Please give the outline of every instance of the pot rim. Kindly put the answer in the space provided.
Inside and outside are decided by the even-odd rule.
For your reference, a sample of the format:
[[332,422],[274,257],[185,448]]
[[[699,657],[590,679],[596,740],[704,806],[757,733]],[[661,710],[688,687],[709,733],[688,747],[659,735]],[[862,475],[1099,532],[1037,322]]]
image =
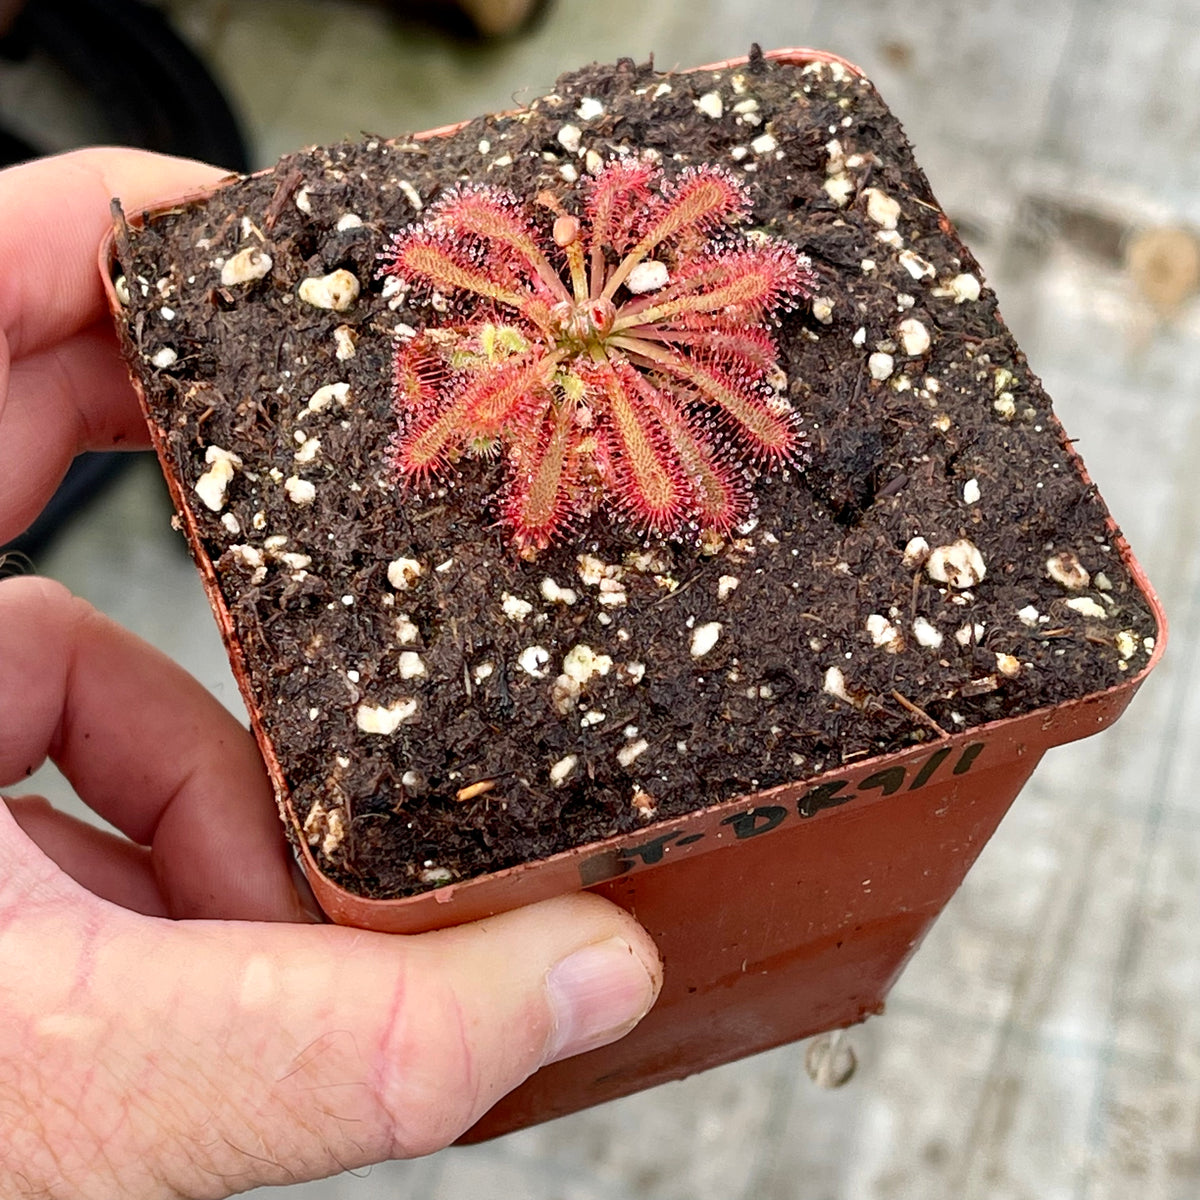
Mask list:
[[[668,820],[651,822],[642,829],[587,843],[547,856],[404,897],[388,899],[368,898],[343,887],[324,873],[308,844],[281,767],[248,689],[248,674],[211,558],[203,554],[198,562],[204,587],[219,624],[280,809],[305,874],[323,910],[339,923],[408,932],[443,927],[532,902],[544,895],[521,894],[520,883],[545,872],[553,882],[545,895],[591,886],[581,878],[578,865],[644,843],[648,834],[668,836],[702,823],[709,825],[746,811],[746,806],[789,800],[846,775],[850,768],[844,764],[811,776],[700,808]],[[1114,544],[1151,611],[1157,627],[1153,652],[1140,671],[1110,688],[978,726],[853,763],[855,778],[880,771],[883,764],[903,764],[942,749],[962,750],[974,744],[1007,740],[1016,755],[1026,753],[1025,737],[1046,747],[1088,736],[1114,721],[1161,658],[1167,641],[1167,619],[1158,596],[1111,515],[1106,520]],[[838,54],[809,48],[793,47],[765,51],[764,59],[794,65],[837,64],[866,82],[864,71]],[[121,234],[119,221],[104,239],[99,250],[100,273],[113,313],[121,310],[113,278],[114,247]],[[150,213],[157,215],[210,196],[245,176],[231,175],[133,216],[134,224]],[[168,474],[167,484],[192,544],[199,544],[198,529],[178,481]],[[1086,486],[1092,483],[1083,461],[1055,415],[1054,424],[1068,458]],[[503,902],[470,908],[472,894],[512,886],[512,896]],[[408,140],[421,141],[451,135],[471,122],[461,121],[410,135]],[[686,69],[679,73],[724,70],[746,65],[750,58],[742,56]],[[150,418],[142,387],[133,380],[156,450],[162,451],[163,433]],[[645,861],[625,868],[631,873],[653,865]],[[719,844],[710,842],[704,849],[717,849],[734,844],[728,839]],[[254,174],[269,174],[270,166]]]

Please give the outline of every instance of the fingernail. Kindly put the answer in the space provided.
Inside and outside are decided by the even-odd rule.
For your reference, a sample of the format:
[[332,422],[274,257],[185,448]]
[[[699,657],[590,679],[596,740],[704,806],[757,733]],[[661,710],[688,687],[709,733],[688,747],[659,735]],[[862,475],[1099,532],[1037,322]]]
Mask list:
[[544,1062],[549,1063],[605,1045],[621,1037],[636,1025],[651,1007],[657,995],[657,976],[627,942],[619,938],[612,938],[576,951],[553,967],[547,976],[547,988],[555,1022]]

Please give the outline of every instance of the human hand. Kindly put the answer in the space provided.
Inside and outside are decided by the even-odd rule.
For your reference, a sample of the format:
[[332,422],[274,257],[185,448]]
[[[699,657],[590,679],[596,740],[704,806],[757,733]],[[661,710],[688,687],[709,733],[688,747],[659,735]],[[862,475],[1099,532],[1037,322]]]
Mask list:
[[[0,580],[0,788],[16,787],[49,756],[83,799],[124,836],[102,832],[55,811],[38,797],[9,797],[0,807],[0,1194],[6,1197],[224,1197],[256,1186],[312,1179],[388,1158],[424,1154],[448,1144],[499,1098],[545,1062],[605,1044],[627,1031],[654,1002],[661,976],[654,944],[626,913],[590,894],[561,898],[475,924],[410,938],[313,924],[295,888],[268,781],[252,738],[224,708],[178,666],[49,580]],[[217,179],[212,168],[132,151],[73,153],[0,173],[0,545],[30,523],[79,449],[145,445],[146,435],[108,320],[95,262],[113,194],[131,211]]]

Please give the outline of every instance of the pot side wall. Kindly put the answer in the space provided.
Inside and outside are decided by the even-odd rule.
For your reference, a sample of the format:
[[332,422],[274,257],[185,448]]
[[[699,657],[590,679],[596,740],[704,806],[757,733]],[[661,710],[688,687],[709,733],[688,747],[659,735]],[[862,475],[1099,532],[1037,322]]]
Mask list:
[[631,912],[653,935],[664,957],[664,989],[656,1006],[632,1033],[614,1045],[546,1067],[496,1105],[462,1140],[476,1142],[831,1029],[848,1026],[882,1010],[887,991],[967,872],[1041,757],[1040,750],[912,791],[898,791],[875,806],[838,808],[817,821],[769,826],[738,841],[735,852],[685,857],[594,888]]

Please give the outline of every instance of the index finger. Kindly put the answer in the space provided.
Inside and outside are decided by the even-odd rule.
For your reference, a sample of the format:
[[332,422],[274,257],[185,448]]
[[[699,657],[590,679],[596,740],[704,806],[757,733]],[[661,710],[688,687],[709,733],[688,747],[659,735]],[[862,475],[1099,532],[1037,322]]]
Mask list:
[[214,182],[228,173],[205,164],[131,149],[97,148],[41,159],[0,172],[0,261],[3,265],[3,285],[0,289],[0,333],[6,337],[12,361],[64,340],[96,321],[107,309],[96,265],[98,248],[111,224],[110,201],[116,196],[128,212],[178,197]]

